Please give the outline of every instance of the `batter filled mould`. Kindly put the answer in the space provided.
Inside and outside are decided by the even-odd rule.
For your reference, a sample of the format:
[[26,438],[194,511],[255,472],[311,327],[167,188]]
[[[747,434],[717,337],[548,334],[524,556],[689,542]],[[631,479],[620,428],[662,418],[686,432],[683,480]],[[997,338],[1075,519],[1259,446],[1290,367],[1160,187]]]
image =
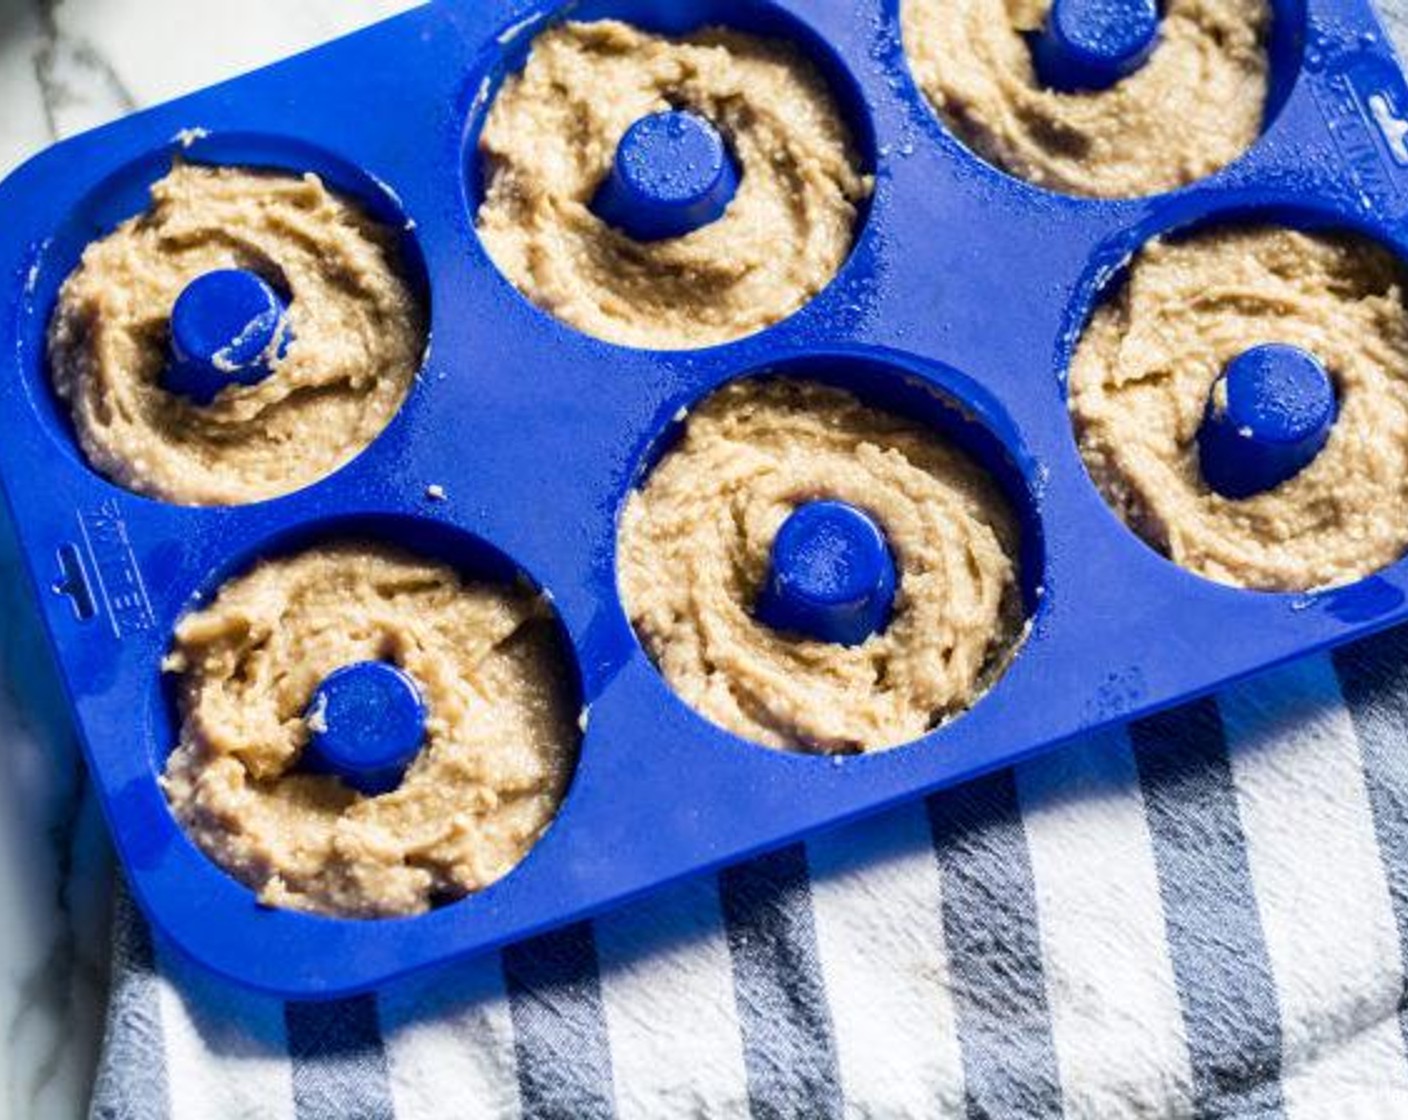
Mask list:
[[1316,206],[1285,205],[1217,210],[1169,228],[1142,228],[1121,266],[1105,273],[1078,303],[1061,361],[1075,440],[1092,484],[1115,516],[1142,542],[1191,573],[1216,582],[1260,592],[1304,593],[1353,584],[1397,562],[1408,547],[1408,512],[1398,480],[1408,465],[1408,285],[1403,244],[1381,231]]
[[[681,5],[652,0],[617,0],[539,9],[501,34],[498,53],[485,61],[472,90],[464,157],[466,205],[480,235],[472,264],[489,263],[522,296],[556,322],[617,345],[646,350],[693,350],[759,335],[801,310],[843,273],[866,229],[877,159],[874,126],[860,87],[837,53],[800,18],[778,4],[712,0]],[[607,195],[616,171],[633,164],[612,135],[600,175],[549,198],[555,215],[541,219],[573,227],[572,240],[602,244],[611,266],[601,268],[598,285],[574,263],[545,264],[543,250],[522,252],[510,239],[523,222],[507,210],[520,207],[519,190],[504,191],[492,211],[484,207],[497,160],[486,149],[485,133],[509,77],[520,75],[540,37],[564,33],[564,23],[606,26],[609,21],[673,41],[719,32],[779,45],[819,76],[845,132],[826,157],[838,167],[823,171],[826,160],[808,155],[797,174],[814,179],[835,176],[815,198],[805,218],[840,225],[839,212],[846,211],[844,232],[818,226],[799,239],[787,262],[806,281],[787,288],[796,278],[767,270],[768,283],[785,289],[786,298],[756,287],[729,303],[729,294],[777,255],[777,237],[766,255],[746,243],[758,233],[736,213],[715,205],[708,215],[670,231],[657,213],[632,223]],[[736,176],[739,206],[756,206],[747,165],[770,172],[769,144],[750,145],[750,109],[730,110],[726,120],[691,105],[685,86],[695,81],[688,67],[680,91],[662,90],[662,104],[648,106],[635,123],[666,112],[703,121],[723,145]],[[814,246],[834,241],[838,247],[812,275]],[[638,289],[616,291],[603,277],[640,276]],[[685,168],[692,172],[697,162],[681,154],[671,171],[656,175],[656,185]],[[703,299],[696,322],[689,322],[683,300],[697,292]],[[772,197],[761,194],[765,205],[804,194],[800,185]],[[633,312],[645,294],[659,304],[649,316]],[[629,138],[635,131],[624,118],[616,132]],[[620,232],[655,229],[649,240]],[[523,178],[537,186],[546,176],[536,172]],[[590,125],[586,119],[573,122],[574,135]],[[640,192],[627,187],[624,196],[639,200]],[[813,126],[808,143],[822,133]],[[806,106],[803,118],[819,115]],[[496,143],[510,134],[499,128]],[[740,248],[731,257],[729,239]],[[660,155],[659,143],[648,154]]]
[[[192,130],[118,169],[89,191],[48,239],[34,249],[16,326],[24,389],[42,428],[51,436],[56,449],[110,486],[127,488],[96,468],[81,448],[69,405],[58,397],[52,374],[49,332],[64,283],[79,267],[85,250],[152,207],[151,188],[183,164],[195,169],[224,169],[260,175],[295,177],[313,173],[333,196],[344,200],[390,235],[394,267],[425,324],[430,322],[430,285],[413,224],[394,192],[375,176],[327,150],[295,138],[264,134]],[[261,276],[283,300],[290,295],[278,268],[266,268]],[[261,501],[322,480],[316,477],[248,500]],[[375,437],[330,473],[335,473],[377,441]],[[415,384],[415,371],[397,409],[403,408]],[[138,496],[161,502],[169,499],[133,490]],[[415,361],[416,371],[426,358],[424,344]],[[178,504],[243,504],[212,500]]]
[[[386,919],[472,903],[480,893],[510,878],[533,855],[568,803],[584,732],[581,680],[573,648],[547,594],[507,557],[475,536],[422,517],[377,515],[340,518],[287,532],[242,552],[207,577],[182,610],[155,683],[156,727],[151,765],[166,794],[167,810],[212,873],[238,881],[250,903],[338,919]],[[295,665],[260,665],[265,649],[279,646],[296,604],[270,633],[252,637],[205,620],[218,616],[222,589],[248,587],[251,579],[295,569],[310,559],[372,559],[376,588],[373,606],[353,629],[315,628],[294,637],[305,646]],[[334,695],[335,677],[359,676],[364,697],[369,667],[405,679],[419,701],[422,736],[387,775],[354,771],[382,748],[398,715],[379,693],[369,722]],[[325,874],[309,870],[309,850],[323,850],[326,828],[298,830],[311,819],[299,810],[314,807],[323,825],[329,812],[375,801],[382,805],[338,841],[368,855]],[[441,623],[482,588],[492,595],[460,620],[477,620],[462,642],[431,649],[448,634],[395,630],[406,619],[396,594],[439,606]],[[561,732],[541,758],[530,758],[526,743],[490,734],[486,719],[501,707],[508,727]],[[544,674],[518,704],[504,706],[503,671],[524,666]],[[222,681],[223,694],[210,693],[197,704],[186,683],[201,677]],[[253,805],[263,817],[248,832],[231,826],[232,817]],[[462,649],[475,679],[455,677],[444,663]],[[329,576],[349,597],[368,582],[361,574]],[[289,693],[266,706],[257,695],[262,685]],[[357,654],[344,662],[327,654],[329,641]],[[431,775],[464,783],[461,799]],[[183,768],[174,756],[184,752],[200,762]],[[292,760],[275,756],[292,742],[298,744]],[[405,845],[400,862],[384,854],[401,842]],[[256,606],[244,621],[257,631],[260,616]],[[408,811],[401,803],[412,797],[424,805]],[[432,582],[450,572],[457,586]],[[282,815],[288,829],[267,827]],[[221,629],[218,638],[195,628]],[[231,665],[231,647],[244,649]]]
[[[1217,173],[1246,156],[1273,125],[1297,83],[1303,64],[1306,18],[1304,0],[1265,0],[1263,23],[1256,37],[1264,64],[1257,82],[1260,104],[1241,112],[1251,126],[1237,144],[1221,143],[1215,160],[1181,120],[1174,126],[1167,96],[1136,97],[1142,86],[1175,69],[1174,50],[1190,56],[1192,43],[1200,39],[1210,50],[1222,52],[1238,37],[1226,20],[1234,8],[1256,9],[1255,2],[1206,5],[1206,0],[1128,0],[1102,5],[1061,0],[1070,10],[1067,20],[1078,21],[1102,9],[1112,18],[1131,19],[1123,9],[1151,8],[1159,21],[1151,52],[1121,77],[1082,73],[1083,80],[1062,89],[1044,65],[1043,36],[1051,27],[1052,3],[1007,4],[994,0],[990,20],[969,14],[976,0],[890,0],[897,36],[903,43],[903,62],[918,100],[958,144],[1003,175],[1060,194],[1110,199],[1141,197],[1178,190]],[[1208,125],[1220,124],[1249,95],[1228,79],[1217,96],[1202,103]],[[1008,19],[1015,36],[997,35],[979,42],[957,33],[966,23],[991,29],[993,19]],[[1151,148],[1137,159],[1128,158],[1130,141],[1139,144],[1184,133],[1185,141],[1160,141],[1171,146],[1169,159],[1156,157]],[[1133,110],[1143,114],[1145,123],[1120,141],[1116,118]],[[1164,40],[1164,25],[1175,10],[1186,31],[1175,45]],[[955,72],[980,67],[985,80],[959,87]],[[1205,92],[1206,74],[1193,64],[1191,81],[1173,85]],[[976,106],[971,99],[979,88],[1006,107]],[[1106,139],[1097,135],[1104,119],[1105,105],[1116,134]],[[962,47],[943,38],[962,38]]]
[[[677,699],[703,717],[751,743],[803,754],[851,754],[896,747],[923,737],[983,701],[1019,654],[1042,598],[1043,536],[1038,507],[1039,473],[1001,409],[981,388],[955,371],[902,355],[869,351],[798,356],[722,384],[677,414],[654,441],[622,505],[617,538],[617,588],[637,638]],[[824,587],[807,603],[807,552],[818,549],[834,556],[838,536],[843,570],[872,572],[867,533],[878,530],[896,573],[889,586],[861,605]],[[692,462],[719,483],[695,487],[688,478]],[[706,466],[710,447],[721,448],[725,463]],[[771,427],[767,437],[750,443],[762,422]],[[856,427],[855,447],[836,435]],[[935,683],[937,701],[916,681]],[[917,500],[916,486],[934,491]],[[894,469],[897,478],[871,477]]]

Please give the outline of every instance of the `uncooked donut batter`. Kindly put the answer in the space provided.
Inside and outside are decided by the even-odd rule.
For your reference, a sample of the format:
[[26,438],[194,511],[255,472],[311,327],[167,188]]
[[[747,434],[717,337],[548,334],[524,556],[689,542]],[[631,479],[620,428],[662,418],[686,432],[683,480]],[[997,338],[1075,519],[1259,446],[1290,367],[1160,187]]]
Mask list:
[[[164,669],[178,677],[182,728],[161,783],[178,818],[203,851],[272,906],[367,918],[416,913],[496,882],[521,860],[553,819],[576,764],[579,714],[558,632],[543,598],[524,589],[466,582],[447,566],[373,545],[338,544],[267,562],[227,584],[211,605],[182,619]],[[332,776],[301,772],[297,765],[310,734],[305,712],[321,679],[343,665],[376,658],[396,663],[418,681],[428,707],[425,743],[397,790],[366,798]]]
[[[332,472],[375,439],[404,401],[426,348],[426,316],[402,269],[395,232],[378,224],[353,203],[327,190],[317,178],[179,164],[152,188],[152,208],[86,249],[80,266],[63,285],[49,335],[51,369],[56,392],[70,407],[81,446],[95,469],[133,491],[184,505],[237,504],[270,498],[301,488]],[[250,269],[290,299],[287,320],[294,339],[270,376],[254,386],[229,386],[207,407],[167,391],[160,382],[168,359],[168,323],[172,306],[188,282],[209,271],[232,268]]]
[[1096,197],[1130,197],[1170,190],[1211,174],[1248,150],[1260,135],[1268,94],[1267,36],[1272,18],[1266,0],[1168,0],[1162,6],[1160,40],[1148,62],[1107,90],[1069,93],[1045,88],[1037,79],[1026,37],[1043,27],[1051,0],[903,0],[903,40],[916,81],[952,130],[981,157],[1017,176],[1053,190]]
[[[1070,403],[1082,453],[1094,480],[1122,518],[1152,545],[1186,568],[1224,583],[1269,590],[1299,590],[1352,581],[1396,561],[1408,546],[1408,324],[1402,268],[1386,250],[1357,236],[1306,233],[1263,227],[1219,229],[1183,239],[1156,240],[1135,257],[1121,291],[1096,311],[1076,350],[1070,374]],[[1273,342],[1298,346],[1316,356],[1334,379],[1340,413],[1323,450],[1304,470],[1274,489],[1239,501],[1212,492],[1200,474],[1197,435],[1211,390],[1227,363],[1251,346]]]
[[[911,741],[972,704],[1006,666],[1024,630],[1018,576],[1016,519],[998,487],[978,466],[942,438],[914,423],[865,406],[845,392],[809,382],[755,381],[738,382],[718,392],[687,419],[682,439],[627,502],[619,532],[621,593],[643,645],[677,693],[704,716],[741,736],[780,749],[837,753],[876,750]],[[774,631],[752,617],[778,529],[795,507],[820,497],[841,500],[869,512],[887,535],[899,575],[898,595],[889,627],[857,646],[847,647]]]
[[[484,126],[479,145],[486,165],[486,194],[478,216],[479,233],[493,261],[530,300],[566,323],[611,342],[646,348],[683,349],[720,343],[760,331],[796,310],[830,281],[850,252],[860,203],[871,191],[846,123],[820,73],[794,47],[714,28],[674,41],[615,21],[555,26],[537,38],[524,71],[506,80]],[[693,110],[719,129],[741,171],[740,189],[722,218],[681,237],[641,243],[602,222],[590,207],[625,131],[643,116],[671,109]]]

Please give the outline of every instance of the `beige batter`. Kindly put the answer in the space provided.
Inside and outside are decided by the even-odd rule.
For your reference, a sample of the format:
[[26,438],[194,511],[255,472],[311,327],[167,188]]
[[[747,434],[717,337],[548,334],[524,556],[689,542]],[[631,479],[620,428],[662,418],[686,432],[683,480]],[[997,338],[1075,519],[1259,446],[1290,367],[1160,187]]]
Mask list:
[[1053,190],[1096,197],[1130,197],[1166,191],[1211,174],[1249,149],[1260,133],[1268,92],[1268,64],[1265,45],[1271,18],[1266,0],[1168,0],[1162,5],[1161,38],[1148,62],[1133,74],[1103,91],[1063,93],[1045,88],[1036,78],[1025,34],[1042,28],[1051,0],[903,0],[903,40],[916,81],[954,132],[983,158],[1017,176]]
[[[352,203],[326,190],[318,179],[179,164],[152,189],[152,208],[86,249],[81,265],[66,281],[49,331],[53,384],[71,410],[82,448],[95,469],[138,493],[186,505],[237,504],[284,495],[329,474],[370,443],[395,414],[410,388],[426,346],[425,313],[403,275],[394,232],[379,225]],[[207,271],[249,268],[291,299],[287,321],[295,338],[269,378],[254,386],[231,386],[207,407],[168,392],[160,384],[168,356],[169,312],[186,283]]]
[[[689,418],[681,440],[627,503],[620,529],[620,585],[625,605],[643,643],[679,696],[706,717],[745,738],[783,749],[837,753],[883,749],[913,740],[971,705],[1006,665],[1024,629],[1017,571],[1017,524],[1006,500],[986,474],[945,440],[911,422],[868,408],[844,392],[810,383],[745,381],[721,390]],[[869,512],[887,533],[899,576],[898,598],[888,629],[851,648],[774,631],[751,616],[766,576],[771,543],[784,520],[800,504],[820,497],[846,501]]]
[[[1259,589],[1306,589],[1352,581],[1396,561],[1408,545],[1408,323],[1401,269],[1385,249],[1348,235],[1313,235],[1272,228],[1234,228],[1205,233],[1185,240],[1155,241],[1134,258],[1127,281],[1116,297],[1097,310],[1076,351],[1070,373],[1070,404],[1083,455],[1095,481],[1119,514],[1150,543],[1179,564],[1218,581]],[[1251,346],[1271,342],[1297,345],[1317,356],[1334,379],[1341,409],[1327,445],[1308,467],[1276,489],[1242,500],[1225,499],[1208,488],[1200,475],[1196,436],[1212,388],[1229,360]]]
[[[486,195],[478,216],[479,235],[495,263],[529,299],[566,323],[607,341],[644,348],[683,349],[720,343],[760,331],[796,310],[833,278],[852,248],[858,206],[871,190],[843,117],[818,71],[796,51],[782,43],[714,29],[674,41],[610,21],[559,25],[538,37],[524,71],[504,83],[479,140],[487,171]],[[722,218],[680,238],[640,243],[598,220],[589,205],[610,169],[619,140],[636,119],[673,108],[695,111],[720,129],[741,171],[740,190]]]
[[[574,768],[579,739],[578,716],[563,650],[544,600],[526,590],[463,582],[449,567],[376,546],[343,543],[264,563],[226,585],[212,605],[182,620],[164,669],[177,675],[183,726],[161,782],[178,818],[205,853],[274,906],[366,918],[417,913],[496,882],[521,860],[553,819]],[[296,768],[310,732],[304,715],[320,679],[340,666],[370,658],[393,661],[419,681],[429,712],[424,746],[396,791],[366,798],[331,776],[302,773]]]

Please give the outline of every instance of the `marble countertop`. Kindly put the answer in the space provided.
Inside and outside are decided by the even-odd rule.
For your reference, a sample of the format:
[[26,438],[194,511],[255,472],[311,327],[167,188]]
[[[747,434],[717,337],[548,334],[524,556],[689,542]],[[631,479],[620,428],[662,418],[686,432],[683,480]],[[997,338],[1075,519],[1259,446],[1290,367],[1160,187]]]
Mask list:
[[[4,750],[6,782],[0,783],[0,1116],[38,1120],[84,1114],[101,1037],[106,984],[113,859],[76,744],[57,698],[58,687],[41,640],[28,590],[14,565],[10,525],[0,522],[0,750]],[[142,107],[160,102],[262,65],[414,5],[398,0],[108,0],[0,0],[0,177],[48,144]]]

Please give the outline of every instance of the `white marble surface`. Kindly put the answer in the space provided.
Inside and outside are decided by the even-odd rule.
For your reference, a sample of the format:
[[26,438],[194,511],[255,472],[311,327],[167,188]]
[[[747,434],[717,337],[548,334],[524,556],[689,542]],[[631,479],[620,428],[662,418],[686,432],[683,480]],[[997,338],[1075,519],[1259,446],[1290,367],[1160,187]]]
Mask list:
[[[29,594],[14,570],[9,524],[0,523],[0,750],[6,779],[0,783],[0,1116],[28,1120],[84,1114],[102,1029],[111,887],[111,854],[71,731],[60,713],[53,674],[36,631]],[[252,68],[414,5],[398,0],[13,0],[0,0],[0,176],[55,140]]]

